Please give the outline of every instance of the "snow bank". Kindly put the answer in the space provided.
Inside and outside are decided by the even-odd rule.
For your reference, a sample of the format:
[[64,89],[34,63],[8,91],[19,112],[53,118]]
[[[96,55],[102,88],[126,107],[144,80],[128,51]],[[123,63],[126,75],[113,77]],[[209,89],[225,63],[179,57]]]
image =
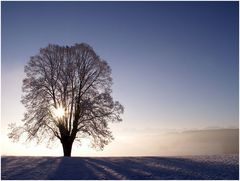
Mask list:
[[216,155],[214,156],[205,156],[171,157],[73,157],[69,158],[65,157],[2,157],[1,160],[2,163],[1,168],[1,179],[19,179],[24,180],[29,179],[33,180],[52,179],[63,179],[67,180],[76,179],[141,179],[175,179],[179,180],[184,179],[227,179],[225,180],[239,179],[239,155]]

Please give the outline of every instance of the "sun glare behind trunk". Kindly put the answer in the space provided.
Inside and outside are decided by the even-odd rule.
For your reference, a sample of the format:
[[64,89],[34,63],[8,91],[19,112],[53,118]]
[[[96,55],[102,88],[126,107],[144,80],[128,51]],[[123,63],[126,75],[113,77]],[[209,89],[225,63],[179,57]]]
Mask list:
[[61,105],[60,107],[54,108],[53,111],[54,116],[58,118],[62,118],[64,116],[65,112],[63,107]]

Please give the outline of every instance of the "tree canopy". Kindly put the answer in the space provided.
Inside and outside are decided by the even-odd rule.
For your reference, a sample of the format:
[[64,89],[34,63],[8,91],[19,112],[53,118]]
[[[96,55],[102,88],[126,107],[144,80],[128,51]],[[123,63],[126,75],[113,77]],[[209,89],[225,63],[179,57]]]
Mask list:
[[21,101],[25,107],[26,111],[23,120],[23,125],[19,126],[12,124],[9,137],[14,140],[18,140],[21,135],[26,133],[28,140],[36,139],[39,143],[46,139],[51,142],[58,138],[62,144],[65,156],[71,156],[71,149],[74,141],[81,141],[81,138],[86,137],[90,138],[93,146],[101,149],[113,139],[112,133],[108,126],[108,122],[117,122],[122,121],[120,116],[124,110],[123,106],[118,101],[114,101],[111,95],[112,89],[111,69],[106,61],[102,60],[95,52],[92,47],[85,43],[81,43],[70,47],[50,44],[46,48],[42,48],[38,54],[31,57],[24,70],[26,75],[23,81],[23,95]]

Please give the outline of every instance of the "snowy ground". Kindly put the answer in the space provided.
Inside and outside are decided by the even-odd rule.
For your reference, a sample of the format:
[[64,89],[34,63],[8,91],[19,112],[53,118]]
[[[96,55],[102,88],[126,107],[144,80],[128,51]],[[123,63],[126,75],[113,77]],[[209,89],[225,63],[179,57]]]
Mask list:
[[34,180],[35,179],[63,179],[67,180],[76,179],[109,179],[113,180],[118,179],[175,179],[179,180],[184,179],[214,179],[239,180],[239,155],[217,155],[215,156],[199,156],[177,157],[70,157],[72,158],[63,157],[1,157],[1,179],[19,179],[23,180],[28,179]]

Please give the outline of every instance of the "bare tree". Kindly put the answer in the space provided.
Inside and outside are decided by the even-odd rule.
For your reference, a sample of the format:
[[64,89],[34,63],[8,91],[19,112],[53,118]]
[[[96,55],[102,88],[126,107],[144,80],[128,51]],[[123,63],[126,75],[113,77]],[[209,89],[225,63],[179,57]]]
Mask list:
[[92,145],[101,149],[113,139],[112,134],[108,126],[108,122],[117,122],[122,120],[120,116],[123,112],[123,107],[118,101],[114,101],[111,95],[112,78],[111,77],[111,70],[107,62],[101,59],[88,44],[82,43],[70,47],[66,46],[50,45],[48,47],[41,49],[39,54],[32,57],[25,67],[26,78],[23,81],[23,91],[22,102],[26,108],[26,112],[23,120],[24,124],[22,126],[10,125],[11,131],[8,137],[14,140],[18,140],[21,135],[26,133],[27,137],[27,141],[35,139],[40,143],[46,138],[51,142],[58,138],[61,142],[63,148],[64,156],[71,156],[72,145],[74,141],[82,141],[78,138],[89,137],[92,141]]

